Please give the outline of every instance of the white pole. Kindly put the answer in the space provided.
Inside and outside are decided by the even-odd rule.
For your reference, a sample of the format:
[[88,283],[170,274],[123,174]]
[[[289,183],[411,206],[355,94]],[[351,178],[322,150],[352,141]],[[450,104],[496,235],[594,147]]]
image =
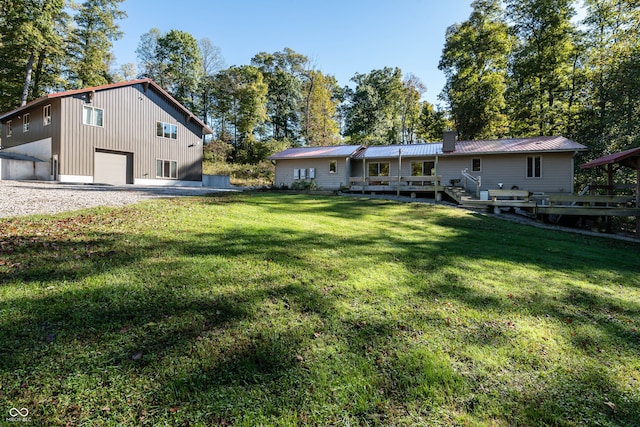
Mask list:
[[398,198],[400,195],[401,174],[401,166],[402,162],[401,153],[402,151],[400,147],[399,150],[399,156],[398,171],[398,175],[397,194]]
[[437,204],[438,200],[439,189],[438,174],[438,153],[436,152],[434,171],[435,177],[434,175],[435,182],[434,180],[435,189],[435,193],[434,200]]

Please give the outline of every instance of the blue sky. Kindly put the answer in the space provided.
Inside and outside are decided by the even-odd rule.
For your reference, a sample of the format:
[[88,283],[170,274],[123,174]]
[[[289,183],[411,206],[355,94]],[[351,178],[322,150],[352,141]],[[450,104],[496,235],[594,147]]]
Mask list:
[[125,36],[113,44],[117,63],[137,62],[135,51],[141,36],[155,26],[163,33],[173,29],[189,32],[197,39],[207,37],[220,48],[226,66],[249,64],[252,57],[259,52],[276,52],[288,47],[308,57],[322,73],[334,75],[341,86],[349,85],[354,73],[365,73],[388,66],[401,68],[404,74],[413,73],[428,87],[424,98],[432,103],[441,103],[437,98],[445,82],[444,76],[437,67],[443,47],[446,27],[467,20],[471,12],[471,0],[324,0],[309,1],[305,0],[184,0],[179,2],[164,0],[127,0],[120,5],[129,17],[119,22]]

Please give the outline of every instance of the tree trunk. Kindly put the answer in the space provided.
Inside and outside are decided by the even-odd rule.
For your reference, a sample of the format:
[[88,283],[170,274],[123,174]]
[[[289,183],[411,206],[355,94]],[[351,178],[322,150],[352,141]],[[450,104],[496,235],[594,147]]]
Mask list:
[[35,53],[36,52],[32,51],[28,60],[25,72],[25,77],[23,89],[21,97],[20,107],[26,105],[28,98],[29,87],[31,86],[31,79],[35,57]]

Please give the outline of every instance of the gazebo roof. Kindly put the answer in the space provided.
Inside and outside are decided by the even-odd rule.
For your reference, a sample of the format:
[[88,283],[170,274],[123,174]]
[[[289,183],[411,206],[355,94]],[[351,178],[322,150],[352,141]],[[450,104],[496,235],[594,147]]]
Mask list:
[[579,166],[583,169],[612,164],[617,163],[621,165],[629,167],[633,169],[640,169],[640,147],[636,147],[631,149],[616,153],[601,157]]

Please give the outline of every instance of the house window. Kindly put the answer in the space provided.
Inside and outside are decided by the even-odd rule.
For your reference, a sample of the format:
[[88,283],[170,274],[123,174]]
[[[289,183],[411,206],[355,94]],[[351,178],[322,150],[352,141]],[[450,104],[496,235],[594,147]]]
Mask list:
[[12,121],[7,121],[6,126],[6,131],[7,137],[12,137],[13,132],[12,129]]
[[28,132],[30,129],[30,117],[29,113],[27,113],[23,115],[23,132]]
[[527,156],[527,178],[541,178],[541,156]]
[[329,172],[330,174],[334,174],[337,173],[337,160],[331,160],[329,163]]
[[51,124],[52,119],[51,118],[51,105],[47,105],[43,107],[43,126],[47,126],[47,125]]
[[[369,163],[368,167],[369,177],[389,177],[389,162],[384,162],[382,163]],[[388,181],[380,181],[381,184],[384,185],[388,184]],[[374,180],[369,180],[372,181]]]
[[472,161],[472,171],[475,172],[480,172],[481,170],[481,159],[479,158],[473,158]]
[[369,163],[368,167],[369,175],[370,176],[389,176],[389,164],[390,163],[387,162],[383,163]]
[[157,122],[156,131],[156,136],[161,137],[177,140],[177,125],[161,122]]
[[177,179],[177,162],[168,160],[156,160],[156,178],[162,178]]
[[101,127],[103,126],[103,109],[93,107],[89,106],[83,106],[83,124]]
[[426,161],[422,162],[411,162],[411,176],[429,176],[433,175],[435,167],[435,161]]

